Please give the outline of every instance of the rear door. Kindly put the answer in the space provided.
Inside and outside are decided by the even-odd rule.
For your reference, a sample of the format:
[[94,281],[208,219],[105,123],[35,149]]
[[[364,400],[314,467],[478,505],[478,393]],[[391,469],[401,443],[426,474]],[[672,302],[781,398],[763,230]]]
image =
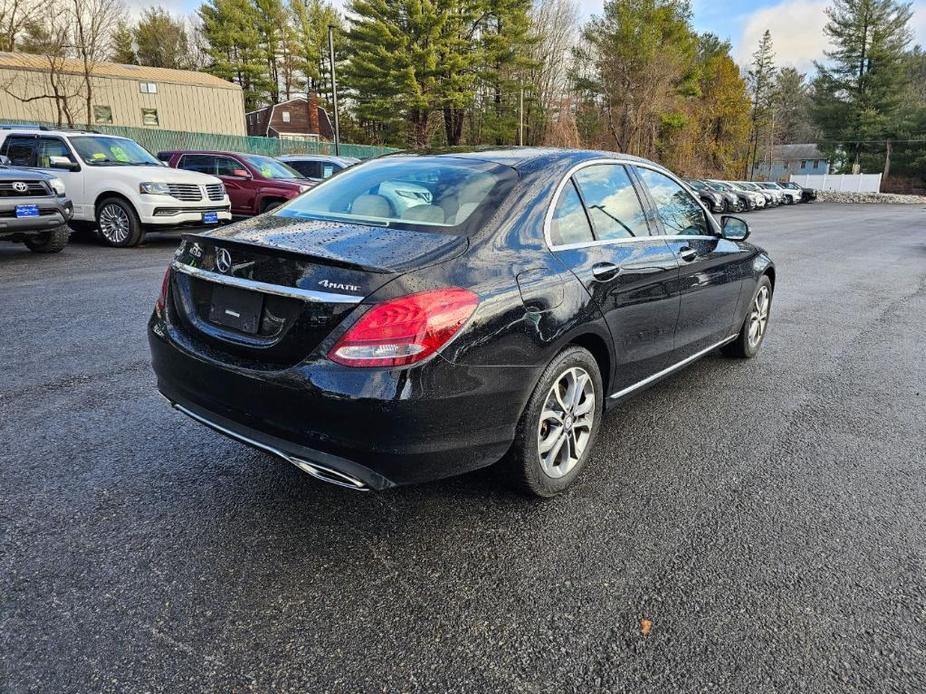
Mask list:
[[612,392],[618,392],[665,368],[673,350],[674,331],[679,309],[679,298],[673,291],[678,271],[676,256],[647,217],[646,209],[627,169],[621,163],[595,163],[578,170],[562,187],[550,220],[548,231],[548,241],[553,252],[581,281],[602,312],[610,329],[617,361]]
[[643,167],[636,167],[637,174],[643,183],[655,209],[658,223],[662,226],[666,240],[679,265],[678,288],[681,299],[677,326],[675,330],[675,361],[679,360],[715,344],[731,335],[743,274],[743,266],[748,254],[736,244],[721,238],[718,230],[703,207],[679,182],[662,172]]

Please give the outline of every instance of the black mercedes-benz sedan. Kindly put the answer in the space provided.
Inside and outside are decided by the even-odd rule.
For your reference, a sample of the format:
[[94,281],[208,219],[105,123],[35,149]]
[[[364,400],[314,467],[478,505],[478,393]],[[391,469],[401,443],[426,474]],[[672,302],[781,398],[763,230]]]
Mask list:
[[568,488],[588,464],[606,409],[718,348],[733,357],[754,357],[765,338],[776,274],[767,252],[747,242],[748,225],[733,216],[717,222],[679,178],[653,162],[613,153],[535,149],[509,149],[435,155],[395,154],[355,166],[267,214],[206,233],[185,236],[167,272],[148,329],[159,390],[179,410],[218,432],[281,457],[317,478],[356,490],[381,489],[445,477],[500,462],[510,479],[530,493],[550,497]]

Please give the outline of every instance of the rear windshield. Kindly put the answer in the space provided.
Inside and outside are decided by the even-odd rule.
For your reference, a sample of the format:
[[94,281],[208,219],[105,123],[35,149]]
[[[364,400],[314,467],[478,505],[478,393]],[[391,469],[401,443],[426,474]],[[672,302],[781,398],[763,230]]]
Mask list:
[[516,180],[516,173],[508,167],[460,158],[440,157],[387,157],[355,166],[327,180],[279,209],[274,214],[283,217],[334,219],[400,227],[454,228],[477,221],[496,209]]

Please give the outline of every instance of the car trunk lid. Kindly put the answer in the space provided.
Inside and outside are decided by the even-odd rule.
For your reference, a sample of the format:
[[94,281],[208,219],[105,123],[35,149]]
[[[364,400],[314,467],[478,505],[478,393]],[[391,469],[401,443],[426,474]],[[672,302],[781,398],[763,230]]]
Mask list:
[[191,340],[191,344],[209,357],[261,369],[280,368],[300,362],[315,350],[363,299],[403,273],[457,256],[467,248],[467,238],[450,234],[328,222],[296,220],[267,215],[222,229],[185,236],[172,265],[170,316],[175,326]]

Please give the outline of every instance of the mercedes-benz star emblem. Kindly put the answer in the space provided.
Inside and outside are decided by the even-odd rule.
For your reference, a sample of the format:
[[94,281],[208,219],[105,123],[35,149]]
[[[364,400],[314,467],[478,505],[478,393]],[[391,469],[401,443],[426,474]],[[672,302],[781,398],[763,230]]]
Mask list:
[[227,274],[232,269],[232,261],[231,256],[228,250],[224,248],[221,248],[216,251],[215,260],[215,265],[216,269],[223,273]]
[[28,191],[28,186],[25,182],[17,181],[12,183],[13,190],[20,193],[24,193]]

